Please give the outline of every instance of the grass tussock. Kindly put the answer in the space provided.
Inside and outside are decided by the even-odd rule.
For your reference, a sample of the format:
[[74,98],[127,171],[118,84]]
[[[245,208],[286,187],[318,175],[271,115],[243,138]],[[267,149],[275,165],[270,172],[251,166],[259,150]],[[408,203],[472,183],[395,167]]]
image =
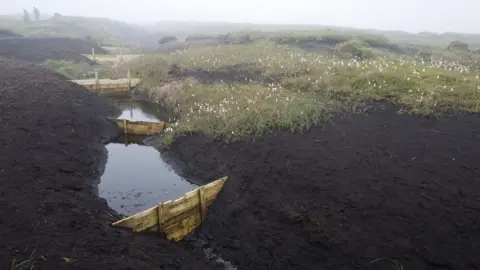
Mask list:
[[168,143],[180,134],[200,132],[215,138],[222,137],[231,140],[250,134],[262,134],[272,129],[288,129],[294,131],[302,131],[307,129],[312,125],[328,119],[330,112],[338,108],[340,104],[333,99],[310,92],[300,92],[293,95],[290,90],[284,88],[279,84],[264,85],[260,84],[224,84],[204,85],[192,79],[187,79],[177,88],[172,99],[176,105],[175,110],[181,114],[181,120],[177,122],[173,128],[167,130],[165,139]]
[[[437,114],[445,111],[476,112],[480,111],[480,80],[475,68],[459,61],[451,61],[439,58],[426,60],[420,58],[395,56],[387,54],[364,57],[353,57],[306,52],[297,48],[265,42],[248,45],[235,45],[190,49],[155,58],[139,60],[133,65],[149,84],[158,86],[146,88],[145,92],[156,101],[175,109],[181,118],[169,131],[165,137],[166,144],[171,142],[177,135],[194,132],[202,132],[214,137],[223,137],[234,140],[247,134],[261,134],[273,129],[307,130],[310,126],[327,119],[334,112],[349,108],[357,103],[367,100],[390,100],[412,113],[423,115]],[[224,70],[237,65],[246,65],[256,72],[275,78],[277,82],[268,84],[250,83],[235,83],[231,84],[217,83],[205,85],[193,79],[177,81],[173,88],[170,84],[159,86],[168,76],[168,66],[174,64],[191,69],[202,69],[211,71]],[[350,46],[360,44],[365,49],[364,43],[352,42],[344,49],[354,54],[360,53]]]

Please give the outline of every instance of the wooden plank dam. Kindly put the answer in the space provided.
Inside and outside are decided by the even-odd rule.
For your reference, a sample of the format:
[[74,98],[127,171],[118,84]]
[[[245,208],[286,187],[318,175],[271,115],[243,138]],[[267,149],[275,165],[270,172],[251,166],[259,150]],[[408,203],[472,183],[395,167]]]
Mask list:
[[142,135],[147,136],[154,135],[162,133],[167,126],[167,123],[163,122],[156,122],[136,121],[132,121],[124,119],[113,119],[118,126],[123,130],[125,135]]
[[176,241],[180,241],[188,234],[198,227],[205,218],[208,207],[210,207],[223,187],[228,178],[227,176],[189,192],[182,197],[174,201],[170,200],[151,208],[121,220],[113,223],[112,225],[118,227],[130,228],[135,232],[160,232],[165,234],[167,239]]
[[117,93],[128,92],[132,89],[136,87],[143,81],[139,78],[123,78],[121,79],[92,79],[72,80],[72,81],[92,91],[100,93]]

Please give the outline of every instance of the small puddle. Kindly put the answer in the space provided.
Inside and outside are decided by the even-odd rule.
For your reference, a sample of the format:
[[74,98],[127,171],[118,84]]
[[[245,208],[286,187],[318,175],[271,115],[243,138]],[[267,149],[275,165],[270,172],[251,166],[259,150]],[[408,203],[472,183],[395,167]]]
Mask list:
[[[179,198],[187,192],[199,187],[191,183],[176,174],[162,158],[159,152],[154,148],[142,143],[145,137],[132,136],[119,138],[116,142],[109,143],[106,147],[108,154],[105,170],[101,178],[98,186],[99,196],[107,200],[109,207],[123,215],[131,215],[147,209],[156,205],[161,202]],[[125,102],[121,101],[116,103],[123,111],[120,118],[136,121],[144,121],[157,122],[162,120],[161,115],[165,113],[159,108],[155,108],[155,104],[150,104],[150,108],[146,109],[145,104],[135,102]]]

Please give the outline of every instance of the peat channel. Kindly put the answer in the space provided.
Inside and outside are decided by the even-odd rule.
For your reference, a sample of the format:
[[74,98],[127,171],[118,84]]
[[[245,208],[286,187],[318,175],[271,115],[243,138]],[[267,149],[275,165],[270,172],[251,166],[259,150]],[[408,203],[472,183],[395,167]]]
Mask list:
[[[186,235],[188,244],[193,249],[202,248],[207,260],[225,270],[234,270],[238,269],[230,262],[223,259],[221,255],[215,253],[203,237],[197,238],[196,234],[190,234],[204,220],[208,208],[212,203],[228,178],[226,177],[202,186],[191,183],[178,175],[164,160],[158,150],[146,144],[146,136],[127,134],[106,145],[108,154],[105,169],[98,186],[99,196],[107,200],[109,207],[127,217],[112,224],[113,226],[129,228],[138,232],[161,232],[169,239],[180,242]],[[115,98],[114,103],[123,110],[118,119],[139,122],[167,123],[175,117],[156,104],[143,101],[135,101]]]
[[[98,187],[99,196],[107,200],[109,207],[123,215],[132,215],[156,205],[160,202],[177,199],[186,193],[198,187],[177,175],[163,159],[156,149],[143,143],[147,137],[127,135],[109,143],[106,147],[108,154],[106,166]],[[154,104],[134,101],[116,100],[116,105],[122,109],[122,113],[118,118],[136,121],[161,122],[168,115]]]

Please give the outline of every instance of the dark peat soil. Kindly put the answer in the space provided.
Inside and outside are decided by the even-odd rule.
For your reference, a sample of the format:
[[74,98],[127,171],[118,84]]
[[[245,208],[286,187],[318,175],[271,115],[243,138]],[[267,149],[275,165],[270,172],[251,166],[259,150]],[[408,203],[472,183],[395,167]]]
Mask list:
[[210,209],[206,220],[196,234],[209,247],[242,269],[392,269],[396,260],[405,269],[449,269],[453,270],[480,269],[480,163],[480,116],[469,115],[434,118],[423,118],[398,113],[398,108],[391,103],[374,103],[366,113],[334,118],[331,123],[316,127],[303,134],[280,132],[260,137],[250,137],[242,141],[230,144],[210,140],[201,135],[180,136],[164,153],[189,178],[214,180],[228,174],[230,178]]
[[37,66],[16,60],[0,58],[0,176],[0,269],[9,269],[14,260],[18,263],[25,261],[33,254],[31,262],[38,269],[212,269],[205,264],[202,255],[197,256],[179,246],[159,237],[132,233],[114,228],[109,225],[120,218],[107,206],[106,201],[95,196],[95,183],[102,173],[106,159],[106,150],[102,143],[118,135],[118,129],[104,118],[120,113],[108,100],[68,81],[64,77]]

